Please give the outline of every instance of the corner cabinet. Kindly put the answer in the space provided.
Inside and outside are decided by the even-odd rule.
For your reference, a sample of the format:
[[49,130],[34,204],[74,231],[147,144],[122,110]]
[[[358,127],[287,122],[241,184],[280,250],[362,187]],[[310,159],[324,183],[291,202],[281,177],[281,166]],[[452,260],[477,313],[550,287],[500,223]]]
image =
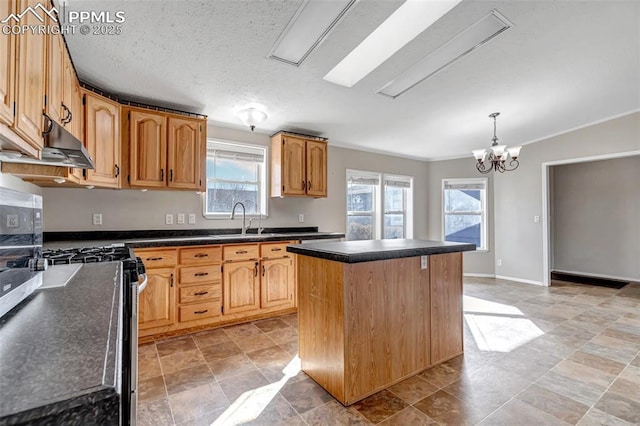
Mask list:
[[289,196],[323,198],[327,198],[327,140],[320,138],[308,137],[281,132],[272,136],[271,141],[271,197],[285,197]]
[[164,189],[176,189],[202,191],[203,187],[206,156],[206,120],[196,119],[126,107],[123,111],[123,149],[128,157],[128,186],[135,188]]
[[118,103],[91,92],[83,91],[83,102],[85,106],[85,120],[86,136],[85,145],[95,164],[95,169],[86,169],[86,183],[102,187],[119,188],[120,164],[120,107]]

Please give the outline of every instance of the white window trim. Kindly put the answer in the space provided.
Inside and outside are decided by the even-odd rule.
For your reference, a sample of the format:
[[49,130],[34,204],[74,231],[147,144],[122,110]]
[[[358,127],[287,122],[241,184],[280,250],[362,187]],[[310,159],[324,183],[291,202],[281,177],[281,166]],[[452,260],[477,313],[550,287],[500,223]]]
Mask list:
[[[414,182],[415,180],[413,176],[395,174],[355,169],[346,169],[345,194],[345,201],[348,194],[346,186],[348,183],[350,175],[355,175],[377,179],[378,183],[375,194],[376,208],[373,216],[374,224],[374,240],[384,239],[384,213],[385,215],[384,183],[386,179],[408,181],[410,185],[410,190],[411,196],[407,197],[405,211],[404,230],[404,238],[409,239],[413,238],[414,221],[413,200],[415,193]],[[349,217],[349,212],[345,208],[345,220]],[[346,228],[346,221],[345,224],[345,232],[349,232]],[[407,220],[409,215],[412,220]]]
[[[208,138],[206,142],[213,142],[255,149],[257,148],[264,149],[265,160],[263,176],[264,184],[264,193],[262,196],[264,204],[264,214],[246,214],[246,218],[259,218],[266,219],[269,215],[269,198],[270,187],[269,183],[270,169],[270,152],[268,146],[262,145],[238,142],[230,140],[212,138]],[[205,219],[212,220],[230,220],[230,214],[224,213],[207,213],[206,197],[208,189],[207,187],[208,179],[206,175],[206,161],[205,164],[205,189],[201,195],[202,209],[202,214]],[[208,147],[205,151],[208,157]]]
[[[482,183],[484,190],[481,199],[481,204],[484,208],[479,212],[481,216],[482,230],[484,242],[484,247],[480,248],[476,248],[476,252],[490,252],[488,219],[489,215],[488,190],[488,178],[448,178],[442,179],[441,196],[441,235],[442,241],[445,241],[445,219],[446,215],[445,210],[445,187],[448,182],[452,183],[463,184]],[[458,215],[472,214],[477,216],[477,212],[459,212]]]

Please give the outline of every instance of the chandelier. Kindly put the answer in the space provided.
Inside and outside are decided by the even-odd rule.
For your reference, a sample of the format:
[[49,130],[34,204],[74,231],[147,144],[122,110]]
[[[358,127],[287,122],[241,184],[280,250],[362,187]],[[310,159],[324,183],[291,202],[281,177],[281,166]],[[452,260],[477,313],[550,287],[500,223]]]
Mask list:
[[494,135],[492,139],[493,143],[489,149],[476,149],[472,151],[474,156],[477,161],[476,166],[477,170],[482,174],[486,174],[494,170],[501,173],[515,170],[519,164],[518,157],[522,146],[516,146],[507,148],[507,145],[498,145],[498,139],[496,135],[496,118],[500,113],[496,112],[489,115],[494,121]]

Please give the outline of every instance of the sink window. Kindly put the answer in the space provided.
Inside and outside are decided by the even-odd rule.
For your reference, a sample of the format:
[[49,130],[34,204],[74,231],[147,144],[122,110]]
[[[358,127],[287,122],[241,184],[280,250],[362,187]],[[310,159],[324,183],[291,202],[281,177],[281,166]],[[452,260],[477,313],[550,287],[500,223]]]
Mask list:
[[232,207],[235,202],[241,202],[245,205],[247,215],[267,215],[266,174],[266,148],[258,146],[246,145],[228,142],[209,140],[207,144],[207,186],[204,198],[204,213],[206,217],[228,219],[231,213]]
[[347,227],[346,236],[348,240],[359,240],[405,238],[412,238],[413,233],[412,202],[412,188],[413,178],[408,176],[392,175],[375,172],[352,170],[347,170]]
[[486,193],[487,179],[481,178],[479,179],[449,179],[443,180],[443,237],[445,241],[476,244],[478,250],[487,250],[486,209]]

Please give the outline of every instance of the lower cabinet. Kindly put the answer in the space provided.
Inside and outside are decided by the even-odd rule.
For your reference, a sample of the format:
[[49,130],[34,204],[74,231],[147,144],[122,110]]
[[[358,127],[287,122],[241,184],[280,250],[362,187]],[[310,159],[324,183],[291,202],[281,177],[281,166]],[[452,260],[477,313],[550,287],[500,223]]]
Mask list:
[[136,250],[136,255],[141,257],[147,270],[148,282],[146,289],[140,294],[140,337],[151,341],[156,336],[162,336],[180,334],[221,324],[237,323],[280,313],[296,307],[295,268],[294,257],[286,252],[286,245],[292,242],[279,243],[231,244],[219,246],[208,246],[142,249]]
[[162,268],[160,269],[151,269],[147,270],[147,276],[148,280],[146,288],[139,296],[139,328],[142,330],[157,327],[170,325],[175,322],[175,300],[176,296],[175,275],[175,268]]
[[258,310],[260,309],[260,291],[258,274],[259,268],[259,263],[256,259],[225,264],[223,268],[224,298],[224,310],[225,314],[230,314]]

